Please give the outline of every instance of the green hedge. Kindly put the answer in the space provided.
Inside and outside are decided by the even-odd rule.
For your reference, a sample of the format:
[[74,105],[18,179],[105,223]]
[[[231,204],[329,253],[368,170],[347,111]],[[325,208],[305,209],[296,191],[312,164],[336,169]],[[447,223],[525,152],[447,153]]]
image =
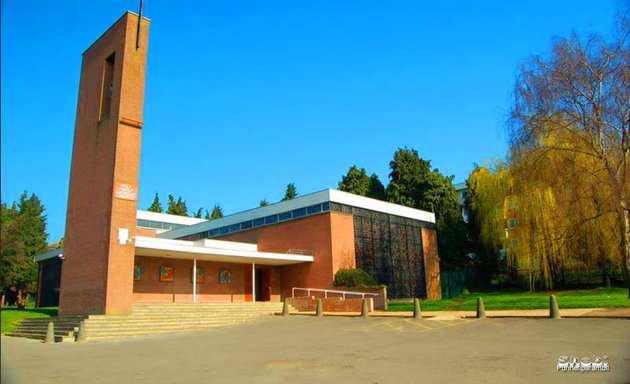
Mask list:
[[335,274],[334,281],[334,286],[357,287],[369,287],[377,285],[373,277],[366,272],[360,269],[341,269]]

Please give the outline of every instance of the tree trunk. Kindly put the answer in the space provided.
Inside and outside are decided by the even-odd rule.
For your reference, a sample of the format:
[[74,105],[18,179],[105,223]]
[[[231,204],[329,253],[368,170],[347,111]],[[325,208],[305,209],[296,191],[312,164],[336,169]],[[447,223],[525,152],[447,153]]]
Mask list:
[[17,293],[16,304],[17,308],[20,309],[24,309],[26,305],[28,294],[23,291],[25,290],[19,289]]
[[622,242],[621,249],[623,260],[623,268],[626,285],[628,289],[628,297],[630,300],[630,210],[625,201],[622,201],[622,212],[623,216],[621,221],[622,225]]
[[602,255],[601,269],[602,277],[602,283],[606,288],[610,288],[611,286],[610,273],[610,264],[606,257],[606,256],[603,252]]

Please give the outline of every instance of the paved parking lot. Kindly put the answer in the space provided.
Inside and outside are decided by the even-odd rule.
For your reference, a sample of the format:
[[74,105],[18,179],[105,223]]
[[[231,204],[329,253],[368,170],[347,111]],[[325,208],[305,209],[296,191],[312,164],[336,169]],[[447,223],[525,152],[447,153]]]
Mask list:
[[[292,316],[269,318],[252,323],[195,333],[79,343],[63,343],[47,345],[31,340],[2,337],[2,383],[299,383],[405,383],[434,382],[501,383],[564,382],[574,384],[584,382],[630,383],[630,320],[625,319],[458,319],[449,317],[419,320],[404,318],[369,318]],[[589,356],[607,354],[610,372],[556,372],[556,366],[560,355]]]

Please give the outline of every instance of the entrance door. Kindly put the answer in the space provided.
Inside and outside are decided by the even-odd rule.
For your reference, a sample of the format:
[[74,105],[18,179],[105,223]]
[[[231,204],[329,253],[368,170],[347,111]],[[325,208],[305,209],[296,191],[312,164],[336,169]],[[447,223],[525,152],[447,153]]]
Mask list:
[[256,301],[270,301],[270,269],[256,269],[255,274],[255,293]]
[[41,273],[41,283],[38,294],[39,298],[38,306],[40,307],[59,306],[59,292],[61,276],[62,262],[61,258],[55,257],[55,258],[44,261],[40,263]]

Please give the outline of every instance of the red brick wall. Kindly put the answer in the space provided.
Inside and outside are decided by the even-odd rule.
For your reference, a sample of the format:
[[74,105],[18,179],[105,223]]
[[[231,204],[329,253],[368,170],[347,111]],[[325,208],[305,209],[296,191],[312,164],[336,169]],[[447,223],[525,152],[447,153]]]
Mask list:
[[441,290],[439,260],[437,248],[437,239],[435,229],[422,228],[422,236],[426,283],[427,299],[430,300],[438,300],[442,298]]
[[[193,285],[191,279],[192,260],[171,259],[163,258],[136,256],[136,264],[142,265],[142,272],[140,281],[134,281],[133,292],[133,302],[192,302],[192,295]],[[205,261],[197,261],[197,267],[204,269],[205,274],[204,283],[197,283],[197,302],[239,302],[251,300],[251,266],[242,264],[209,262]],[[265,267],[270,276],[271,301],[280,301],[277,271],[276,267]],[[159,269],[161,265],[174,266],[174,282],[159,282]],[[232,284],[219,284],[219,269],[230,269],[232,274]]]
[[[118,228],[128,228],[130,238],[135,236],[137,201],[113,199],[114,182],[119,182],[138,186],[138,180],[141,132],[139,127],[120,123],[122,117],[142,122],[144,86],[148,36],[148,20],[142,21],[140,49],[136,50],[136,30],[138,17],[127,12],[83,54],[83,58],[74,138],[67,213],[64,249],[65,260],[62,274],[59,315],[78,314],[131,314],[133,280],[134,244],[118,244]],[[105,61],[114,52],[116,52],[110,114],[105,117],[100,113]]]
[[136,235],[139,236],[152,237],[156,237],[157,235],[156,231],[154,229],[142,228],[136,228]]
[[334,279],[334,274],[340,269],[351,269],[356,268],[355,248],[354,227],[354,221],[352,215],[342,213],[334,212],[331,216],[331,228],[332,234],[331,238],[333,254],[332,264],[333,268],[333,281]]
[[290,249],[300,249],[314,252],[314,262],[279,267],[279,274],[280,290],[282,297],[291,297],[291,287],[304,287],[328,289],[332,289],[334,274],[339,268],[355,268],[354,231],[352,215],[336,212],[327,212],[278,224],[249,230],[220,237],[221,240],[225,240],[256,243],[259,251],[265,251],[283,253]]

